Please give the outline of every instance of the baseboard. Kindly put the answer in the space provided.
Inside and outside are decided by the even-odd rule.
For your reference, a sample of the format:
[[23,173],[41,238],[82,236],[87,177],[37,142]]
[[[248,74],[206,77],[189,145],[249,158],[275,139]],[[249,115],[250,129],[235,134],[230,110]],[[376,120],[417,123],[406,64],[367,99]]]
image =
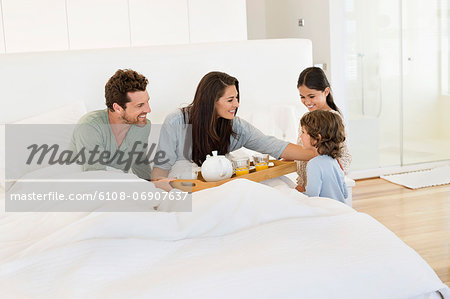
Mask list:
[[381,168],[370,169],[354,171],[351,171],[348,176],[354,180],[371,178],[378,177],[385,175],[421,170],[428,169],[441,166],[450,165],[450,159],[445,161],[441,161],[426,163],[417,164],[402,166],[383,167]]

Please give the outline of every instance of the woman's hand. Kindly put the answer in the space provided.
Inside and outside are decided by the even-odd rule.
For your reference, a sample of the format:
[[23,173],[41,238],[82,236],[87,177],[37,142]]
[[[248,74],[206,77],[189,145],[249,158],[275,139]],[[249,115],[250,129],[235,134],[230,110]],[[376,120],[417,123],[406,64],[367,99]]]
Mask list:
[[168,177],[169,171],[170,170],[166,170],[156,167],[154,167],[152,172],[151,175],[151,180],[154,181],[163,179]]
[[154,183],[155,187],[162,189],[168,192],[174,188],[170,185],[171,180],[172,181],[176,179],[174,178],[162,178],[164,179],[155,180],[151,182]]
[[282,153],[280,158],[282,158],[286,160],[298,160],[307,161],[317,156],[317,150],[309,149],[304,149],[302,146],[289,143],[285,149]]

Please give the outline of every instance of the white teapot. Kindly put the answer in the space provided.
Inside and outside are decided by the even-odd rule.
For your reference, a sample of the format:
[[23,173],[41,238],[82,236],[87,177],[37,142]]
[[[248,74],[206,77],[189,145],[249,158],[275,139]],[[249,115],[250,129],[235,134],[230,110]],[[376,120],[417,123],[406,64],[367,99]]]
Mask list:
[[231,177],[233,173],[233,169],[232,164],[225,156],[221,155],[217,155],[217,151],[212,151],[213,156],[207,155],[206,159],[203,163],[201,168],[201,172],[203,177],[206,181],[218,181],[226,179]]

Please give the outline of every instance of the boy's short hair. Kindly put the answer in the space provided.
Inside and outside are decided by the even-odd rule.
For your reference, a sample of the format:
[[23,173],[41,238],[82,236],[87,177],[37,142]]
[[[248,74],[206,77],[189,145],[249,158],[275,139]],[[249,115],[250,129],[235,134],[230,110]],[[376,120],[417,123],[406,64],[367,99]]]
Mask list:
[[300,119],[301,127],[306,129],[306,133],[311,136],[311,145],[317,148],[319,154],[331,156],[333,158],[338,158],[342,156],[342,144],[345,140],[345,130],[341,116],[334,112],[321,110],[316,110],[307,113]]

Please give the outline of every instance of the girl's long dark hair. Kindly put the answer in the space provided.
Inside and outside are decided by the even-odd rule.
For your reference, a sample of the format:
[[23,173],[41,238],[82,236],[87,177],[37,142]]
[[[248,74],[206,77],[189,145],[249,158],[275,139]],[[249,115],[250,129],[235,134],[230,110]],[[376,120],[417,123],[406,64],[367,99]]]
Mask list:
[[[229,153],[230,143],[230,136],[236,137],[236,133],[232,129],[232,120],[225,119],[217,116],[215,108],[215,104],[218,99],[223,96],[226,87],[234,85],[238,93],[237,98],[239,102],[239,84],[237,79],[225,73],[219,72],[210,72],[203,77],[198,85],[193,102],[189,105],[181,109],[184,116],[184,120],[186,124],[191,124],[192,132],[192,161],[199,165],[203,164],[207,154],[211,154],[212,151],[217,150],[219,155],[223,155]],[[185,146],[184,151],[184,156],[189,158],[189,146]]]
[[326,102],[329,107],[334,110],[341,114],[341,112],[338,108],[334,102],[333,95],[332,97],[331,87],[326,75],[322,69],[318,67],[309,67],[302,71],[298,79],[297,88],[303,85],[310,89],[318,90],[323,92],[327,87],[330,88],[330,91],[326,98]]

